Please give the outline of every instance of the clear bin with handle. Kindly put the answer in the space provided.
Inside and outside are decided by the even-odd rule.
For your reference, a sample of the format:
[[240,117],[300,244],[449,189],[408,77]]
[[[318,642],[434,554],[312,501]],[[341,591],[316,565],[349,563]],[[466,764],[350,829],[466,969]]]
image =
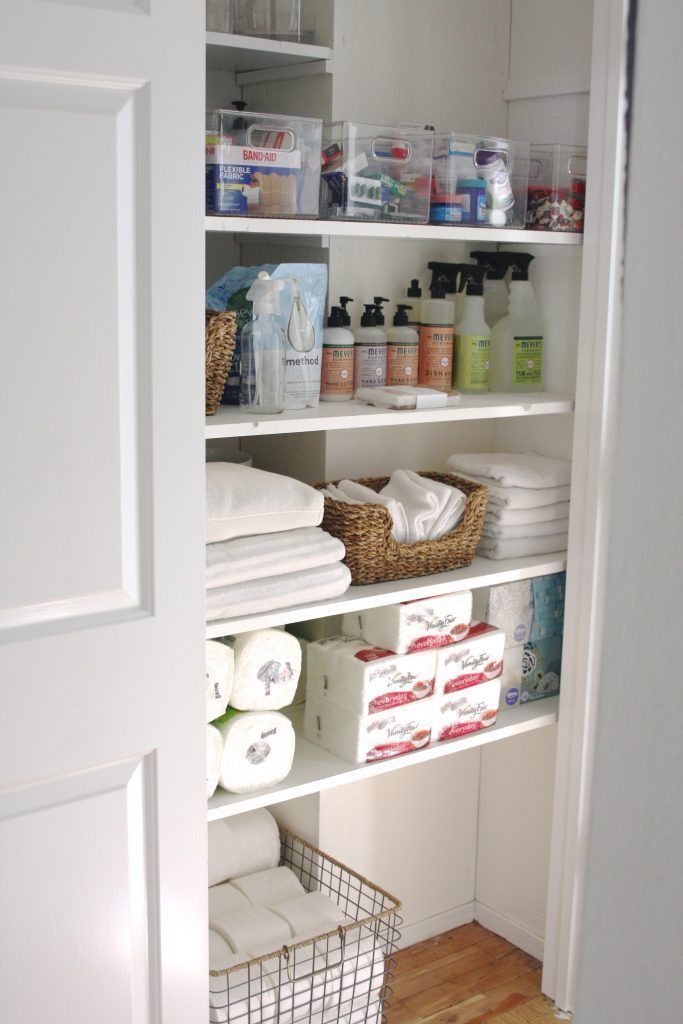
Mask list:
[[527,213],[527,226],[532,229],[571,232],[582,232],[584,228],[584,214],[587,160],[587,151],[586,147],[561,144],[532,144],[530,165]]
[[426,223],[428,219],[434,132],[416,127],[371,125],[352,122],[336,122],[323,126],[321,216],[326,218],[353,219],[409,223]]
[[206,116],[206,213],[212,215],[279,217],[318,217],[322,121],[318,119],[256,113],[244,110],[215,110]]
[[525,227],[530,150],[530,143],[500,138],[476,136],[453,132],[435,136],[430,215],[430,222],[436,224],[521,228]]

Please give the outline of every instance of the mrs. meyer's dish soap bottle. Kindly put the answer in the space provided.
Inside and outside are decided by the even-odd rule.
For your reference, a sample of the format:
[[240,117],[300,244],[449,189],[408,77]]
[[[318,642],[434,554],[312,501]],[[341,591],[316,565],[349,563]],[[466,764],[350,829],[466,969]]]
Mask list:
[[515,253],[509,296],[509,314],[497,323],[492,331],[490,351],[489,386],[490,391],[504,392],[519,391],[527,392],[543,390],[543,325],[531,284],[528,278],[529,265],[534,258],[531,254]]
[[270,414],[282,412],[285,406],[286,336],[274,317],[279,313],[279,293],[285,286],[285,280],[272,280],[267,272],[261,271],[247,292],[246,299],[253,301],[253,320],[243,328],[241,335],[241,382],[240,407],[249,413]]

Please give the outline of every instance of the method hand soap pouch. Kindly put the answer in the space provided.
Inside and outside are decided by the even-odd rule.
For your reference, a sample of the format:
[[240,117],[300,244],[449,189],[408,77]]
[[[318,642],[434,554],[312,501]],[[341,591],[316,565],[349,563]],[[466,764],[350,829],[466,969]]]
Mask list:
[[307,677],[307,693],[323,701],[328,700],[360,717],[381,712],[430,697],[434,691],[435,653],[429,650],[400,656],[383,649],[370,646],[364,641],[341,637],[310,644],[308,648]]
[[295,736],[291,721],[278,712],[241,712],[230,709],[225,715],[214,723],[223,735],[223,753],[219,785],[229,792],[248,793],[274,785],[286,778],[292,766],[295,747]]
[[432,698],[411,703],[384,713],[371,715],[360,718],[328,701],[319,700],[311,696],[306,703],[304,723],[304,734],[309,741],[352,763],[375,762],[423,748],[430,743],[433,714]]
[[461,690],[498,677],[503,669],[503,659],[505,644],[505,634],[500,630],[484,622],[475,622],[471,627],[466,637],[458,643],[439,649],[436,653],[436,692],[439,696]]
[[359,636],[377,646],[400,654],[453,643],[466,635],[470,625],[472,609],[472,595],[469,590],[456,594],[450,594],[371,609],[344,616],[343,625],[344,632],[349,635]]
[[434,738],[440,741],[451,739],[486,728],[497,720],[500,694],[500,679],[497,678],[471,687],[435,698]]

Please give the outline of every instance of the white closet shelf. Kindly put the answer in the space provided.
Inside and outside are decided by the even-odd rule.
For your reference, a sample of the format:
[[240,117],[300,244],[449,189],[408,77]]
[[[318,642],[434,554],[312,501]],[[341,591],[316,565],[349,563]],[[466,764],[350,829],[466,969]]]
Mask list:
[[471,565],[465,568],[426,576],[352,587],[341,597],[312,604],[305,603],[286,609],[207,623],[206,638],[210,639],[278,625],[327,617],[408,600],[417,599],[547,575],[564,570],[566,566],[566,552],[494,561],[476,555]]
[[356,221],[344,221],[222,216],[205,216],[205,231],[214,232],[308,236],[343,237],[440,241],[449,241],[535,245],[582,245],[583,234],[506,228],[481,228],[466,226],[442,226],[426,224],[404,224]]
[[[316,63],[331,61],[332,51],[329,47],[324,46],[218,32],[206,32],[206,48],[207,64],[209,68],[240,73],[247,73],[287,69],[290,77],[289,69],[296,68],[306,74],[314,72],[324,73],[330,70],[329,66]],[[301,66],[311,64],[312,68],[306,69]]]
[[211,821],[362,780],[422,763],[501,740],[554,724],[558,719],[559,697],[552,697],[501,711],[495,724],[490,727],[453,740],[433,743],[419,751],[371,764],[353,765],[307,741],[301,733],[303,709],[298,707],[289,712],[297,731],[295,756],[291,772],[282,783],[254,794],[236,795],[218,789],[208,803],[208,820]]
[[206,418],[205,435],[207,439],[240,437],[387,426],[411,426],[416,424],[571,413],[575,403],[571,396],[557,393],[540,392],[533,394],[503,394],[463,395],[457,406],[441,409],[394,411],[370,407],[354,400],[341,403],[321,402],[317,408],[287,411],[281,414],[262,418],[243,412],[232,406],[221,406],[216,414]]

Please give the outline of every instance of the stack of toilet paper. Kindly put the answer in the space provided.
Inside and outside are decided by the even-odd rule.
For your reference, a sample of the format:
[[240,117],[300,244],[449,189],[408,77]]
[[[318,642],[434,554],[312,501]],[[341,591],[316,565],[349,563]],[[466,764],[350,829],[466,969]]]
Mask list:
[[[210,975],[210,1020],[216,1024],[251,1023],[289,1024],[314,1019],[324,1024],[349,1016],[352,1021],[381,1020],[380,992],[384,981],[384,955],[371,931],[349,920],[330,896],[320,891],[306,892],[297,875],[286,866],[279,866],[280,848],[277,824],[266,809],[209,824],[209,930],[210,970],[217,973]],[[279,954],[284,945],[288,950],[287,967]],[[235,871],[251,867],[255,869],[237,875]]]
[[475,614],[498,626],[505,635],[505,648],[502,681],[502,706],[507,707],[558,694],[560,681],[566,573],[562,572],[542,577],[500,585],[475,592],[474,605]]
[[210,798],[218,785],[229,792],[246,793],[277,784],[290,773],[295,749],[295,736],[291,721],[279,711],[291,704],[295,696],[302,665],[301,646],[297,638],[281,629],[263,629],[207,643],[207,716],[219,712],[209,727],[207,750],[207,793]]

